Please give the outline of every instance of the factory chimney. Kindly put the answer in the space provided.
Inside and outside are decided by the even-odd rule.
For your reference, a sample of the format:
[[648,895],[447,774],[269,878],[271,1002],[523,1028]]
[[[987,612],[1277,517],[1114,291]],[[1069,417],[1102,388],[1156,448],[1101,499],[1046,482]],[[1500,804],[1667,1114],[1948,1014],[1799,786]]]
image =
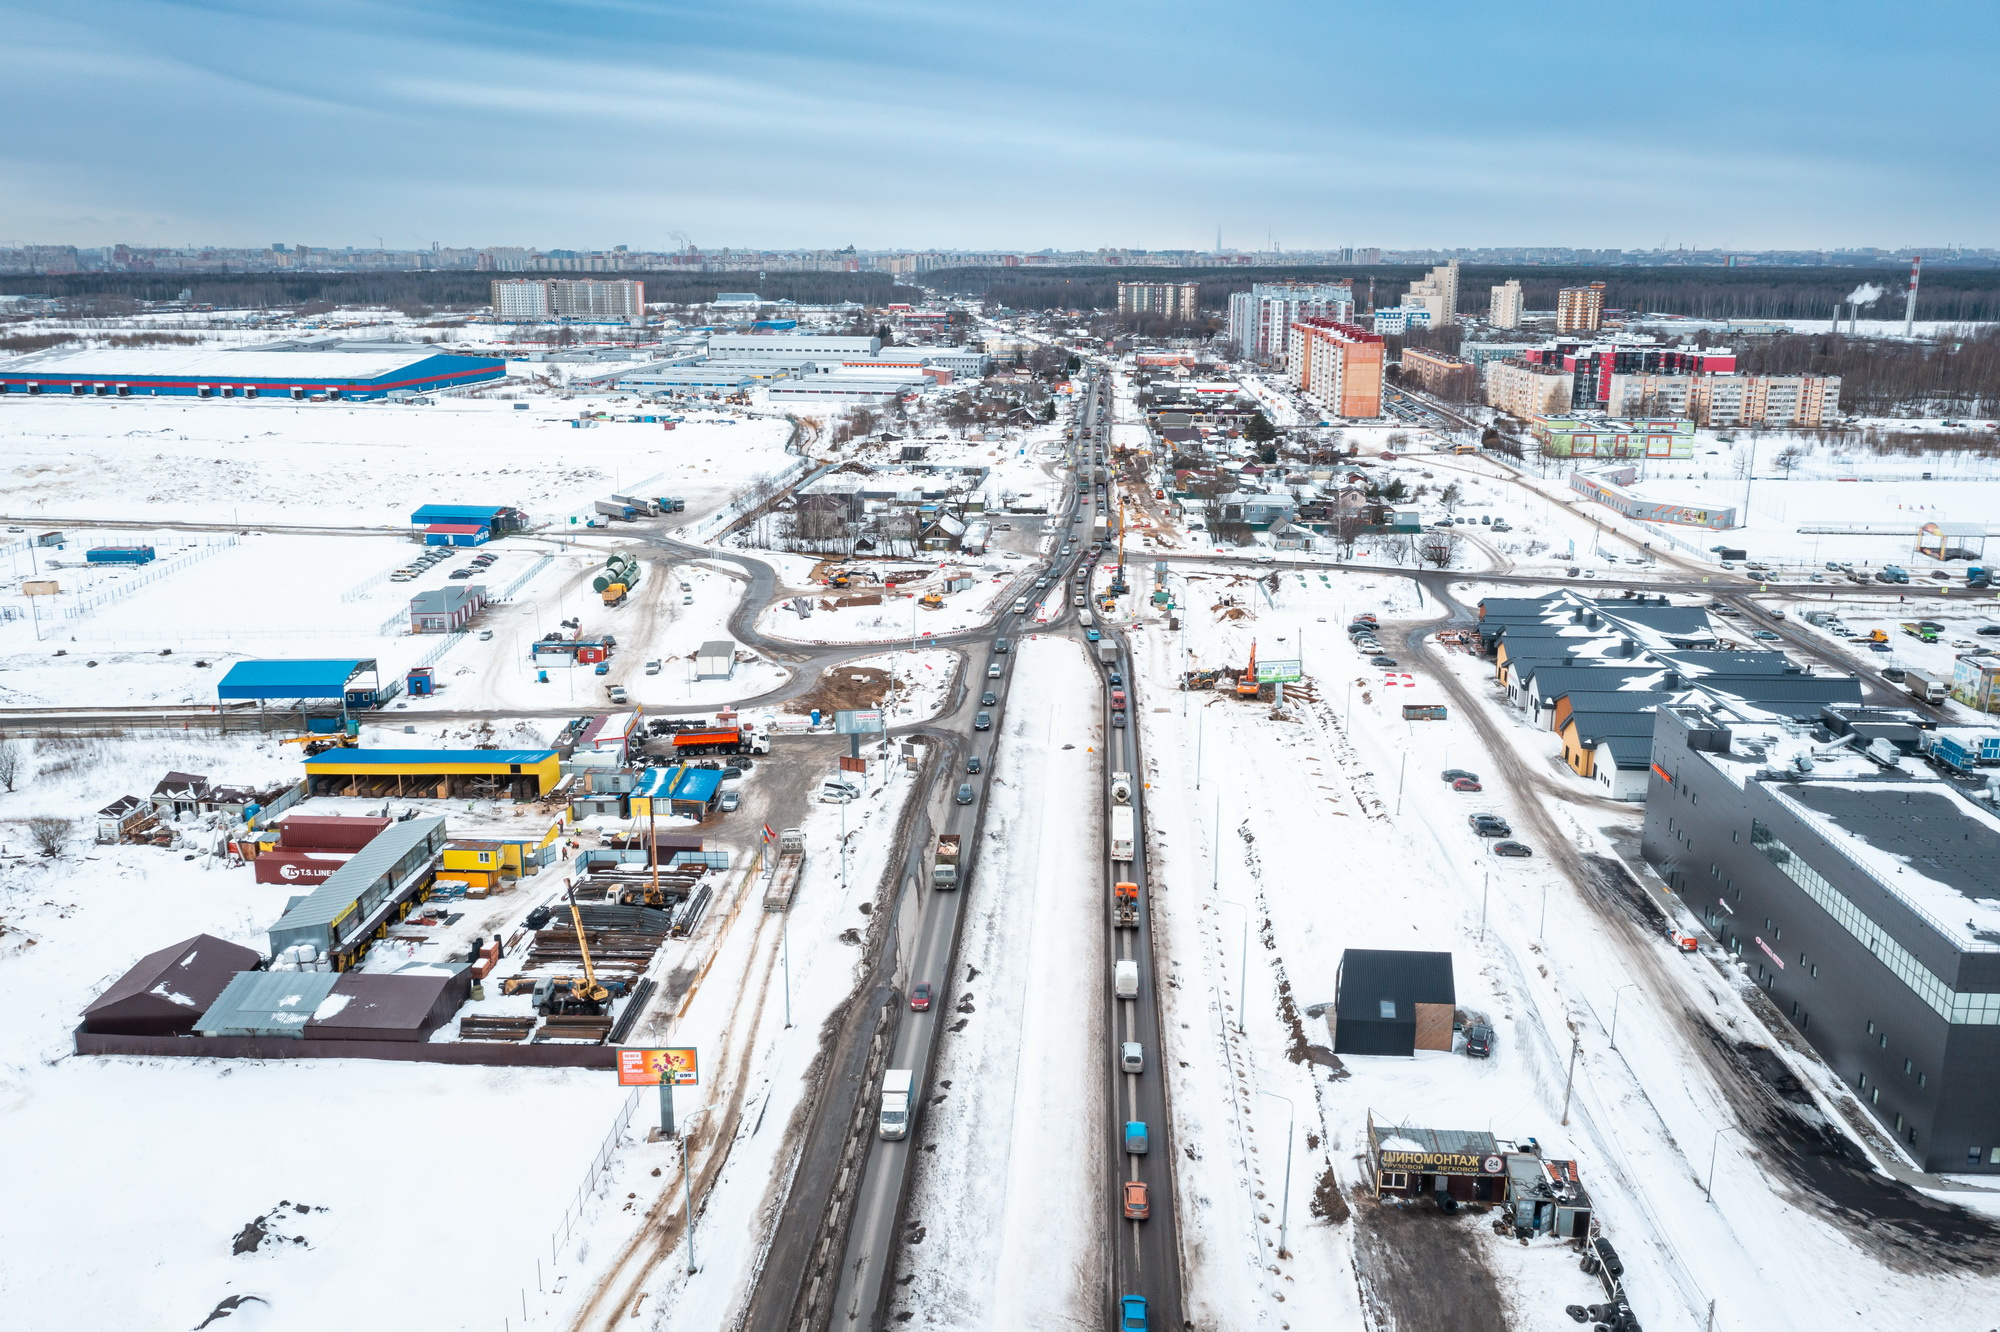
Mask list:
[[1913,337],[1913,328],[1922,259],[1920,255],[1913,258],[1906,301],[1905,338]]

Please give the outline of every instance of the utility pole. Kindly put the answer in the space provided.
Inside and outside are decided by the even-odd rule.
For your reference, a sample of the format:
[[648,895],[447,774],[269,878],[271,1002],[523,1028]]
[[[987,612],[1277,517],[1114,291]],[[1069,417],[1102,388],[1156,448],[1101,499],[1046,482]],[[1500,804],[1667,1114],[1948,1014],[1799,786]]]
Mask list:
[[1560,1123],[1566,1127],[1569,1122],[1569,1109],[1573,1084],[1574,1067],[1580,1046],[1580,1037],[1573,1032],[1573,1041],[1566,1078],[1563,1108]]

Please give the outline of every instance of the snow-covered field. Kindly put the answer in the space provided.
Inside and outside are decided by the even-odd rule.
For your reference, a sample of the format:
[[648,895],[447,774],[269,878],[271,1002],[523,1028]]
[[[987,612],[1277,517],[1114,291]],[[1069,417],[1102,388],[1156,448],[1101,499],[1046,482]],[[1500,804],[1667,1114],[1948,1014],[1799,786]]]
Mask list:
[[580,430],[569,423],[583,411],[606,409],[602,400],[537,397],[521,402],[450,397],[433,405],[302,403],[288,401],[64,400],[8,395],[0,399],[0,438],[6,445],[0,469],[0,511],[17,521],[47,523],[57,519],[404,526],[412,509],[429,502],[508,505],[557,523],[615,491],[660,477],[661,493],[684,497],[689,523],[734,498],[749,481],[779,472],[796,460],[784,452],[790,429],[783,419],[690,420],[669,431],[657,425],[606,423]]

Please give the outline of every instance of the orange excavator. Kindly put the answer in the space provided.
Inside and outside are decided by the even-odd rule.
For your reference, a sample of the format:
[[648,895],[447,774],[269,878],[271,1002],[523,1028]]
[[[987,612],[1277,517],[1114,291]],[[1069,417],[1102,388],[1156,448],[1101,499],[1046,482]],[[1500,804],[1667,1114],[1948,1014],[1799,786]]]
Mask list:
[[1256,643],[1253,641],[1247,666],[1237,682],[1236,691],[1239,696],[1256,697],[1260,691],[1257,679],[1256,652]]

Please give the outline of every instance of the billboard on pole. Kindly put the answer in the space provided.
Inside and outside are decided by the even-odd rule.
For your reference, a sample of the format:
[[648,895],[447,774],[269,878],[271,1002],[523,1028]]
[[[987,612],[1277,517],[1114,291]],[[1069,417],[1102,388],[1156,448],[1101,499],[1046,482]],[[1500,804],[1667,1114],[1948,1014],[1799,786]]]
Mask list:
[[1256,673],[1256,680],[1258,684],[1275,683],[1292,683],[1302,679],[1302,660],[1265,660],[1258,663]]
[[698,1081],[697,1052],[694,1048],[620,1049],[616,1052],[619,1086],[651,1086],[669,1083],[676,1085],[696,1085]]
[[854,734],[877,733],[884,730],[883,712],[879,709],[863,710],[844,710],[835,712],[835,730],[837,734]]

